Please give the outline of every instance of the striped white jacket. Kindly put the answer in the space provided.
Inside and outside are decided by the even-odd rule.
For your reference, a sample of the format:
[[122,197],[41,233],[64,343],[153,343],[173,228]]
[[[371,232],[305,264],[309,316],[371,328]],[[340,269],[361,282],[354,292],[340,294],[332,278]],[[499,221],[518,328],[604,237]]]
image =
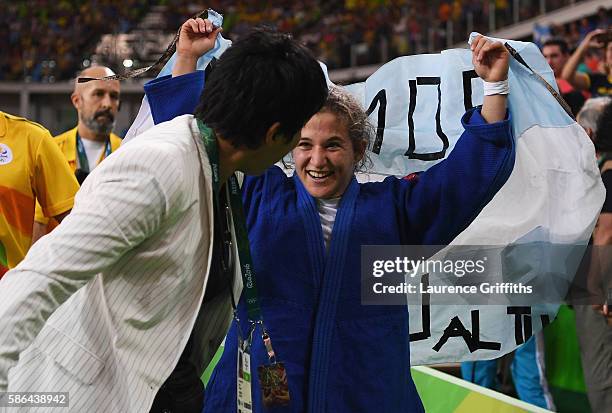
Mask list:
[[[58,407],[57,412],[148,412],[159,388],[176,364],[193,328],[197,338],[194,355],[199,366],[205,368],[223,338],[231,320],[230,293],[219,295],[199,312],[211,263],[213,228],[211,168],[193,116],[187,115],[156,126],[119,149],[92,172],[77,195],[73,211],[58,228],[35,244],[21,263],[0,281],[0,391],[69,392],[69,409]],[[234,294],[238,296],[241,286],[240,276],[236,273],[234,279]]]

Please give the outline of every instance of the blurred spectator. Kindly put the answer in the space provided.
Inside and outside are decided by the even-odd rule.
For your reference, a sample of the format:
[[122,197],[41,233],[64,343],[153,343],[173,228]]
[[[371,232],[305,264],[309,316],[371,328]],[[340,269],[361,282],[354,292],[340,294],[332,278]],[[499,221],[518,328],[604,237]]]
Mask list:
[[533,41],[538,47],[542,47],[545,42],[551,38],[552,32],[551,27],[545,25],[541,25],[536,23],[533,28]]
[[[593,97],[612,95],[612,84],[611,80],[612,62],[612,46],[611,31],[601,29],[597,29],[589,32],[573,54],[571,55],[562,71],[562,78],[566,80],[577,89],[589,91]],[[578,73],[576,69],[585,56],[589,49],[603,49],[603,63],[602,73]]]
[[562,70],[570,56],[567,43],[565,40],[558,38],[547,40],[542,46],[542,53],[553,71],[560,91],[563,97],[572,109],[572,113],[576,115],[584,103],[585,99],[581,92],[574,90],[573,86],[566,80],[561,77]]
[[[518,3],[518,18],[524,20],[536,16],[541,12],[538,2],[499,0],[492,1],[474,0],[441,0],[433,3],[422,0],[407,2],[400,0],[307,0],[299,2],[284,0],[211,0],[201,4],[192,0],[101,0],[77,2],[73,0],[59,0],[50,7],[46,0],[17,0],[9,3],[0,14],[0,41],[9,47],[0,56],[0,80],[18,80],[50,82],[71,78],[81,67],[83,59],[92,54],[102,33],[125,33],[131,31],[153,5],[165,6],[159,29],[173,33],[185,19],[208,6],[224,14],[224,36],[236,41],[254,25],[267,24],[277,27],[280,31],[289,32],[309,47],[330,69],[347,67],[354,63],[364,64],[377,63],[400,55],[439,51],[459,42],[466,41],[470,31],[489,32],[489,13],[495,16],[495,29],[514,23],[515,7]],[[566,36],[571,48],[593,27],[603,27],[610,22],[607,10],[602,8],[592,22],[587,18],[583,22],[561,27],[545,28],[547,34],[551,31],[557,36]],[[570,0],[546,1],[547,11],[568,5]]]
[[0,80],[17,80],[51,82],[72,77],[81,65],[83,57],[93,50],[102,33],[125,32],[130,31],[148,9],[148,2],[144,0],[123,0],[119,2],[111,0],[81,1],[59,0],[52,4],[45,0],[20,0],[3,3],[0,14],[0,42],[6,47],[0,55]]
[[[598,134],[597,124],[605,107],[608,103],[612,102],[612,98],[608,97],[589,98],[577,116],[577,121],[583,128],[591,140],[596,143],[598,135],[601,139],[596,147],[596,153],[600,167],[609,160],[612,160],[612,139],[611,130],[602,131]],[[612,182],[612,172],[610,176]],[[612,163],[607,166],[612,166]]]
[[[513,383],[517,394],[520,399],[526,402],[545,409],[555,411],[555,406],[549,389],[545,371],[544,336],[542,330],[530,338],[513,352],[510,368]],[[461,363],[461,373],[463,379],[487,388],[497,390],[499,385],[497,374],[499,358],[491,360],[481,360]]]
[[579,31],[581,40],[582,40],[594,29],[594,25],[591,23],[587,17],[583,17],[580,21],[579,27]]
[[597,12],[596,20],[595,24],[595,28],[600,29],[607,29],[611,26],[612,20],[608,14],[608,12],[604,7],[600,7]]
[[[596,312],[590,305],[574,305],[576,320],[576,330],[580,348],[581,358],[588,398],[593,412],[608,412],[612,411],[612,347],[612,317],[609,308],[599,305]],[[578,115],[577,121],[583,127],[594,142],[602,179],[607,192],[605,201],[592,238],[593,244],[596,248],[612,245],[612,99],[608,97],[601,97],[588,100]],[[605,298],[606,285],[609,280],[596,276],[610,272],[602,268],[589,272],[590,290],[598,297]],[[591,266],[603,263],[591,260]],[[604,256],[609,256],[606,249],[602,251]],[[597,258],[597,253],[592,256]]]
[[567,31],[566,38],[568,45],[572,48],[573,48],[580,43],[581,38],[578,25],[578,22],[574,21],[569,24],[569,30]]

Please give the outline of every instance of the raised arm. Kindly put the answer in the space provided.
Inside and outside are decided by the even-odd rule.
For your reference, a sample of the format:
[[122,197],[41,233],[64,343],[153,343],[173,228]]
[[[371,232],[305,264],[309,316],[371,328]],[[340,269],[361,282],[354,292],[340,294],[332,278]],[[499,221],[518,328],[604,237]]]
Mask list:
[[204,86],[204,72],[196,70],[198,59],[214,47],[216,40],[221,28],[214,28],[210,20],[198,18],[199,19],[190,19],[181,26],[181,31],[177,45],[176,60],[173,68],[172,77],[166,76],[155,79],[145,84],[144,88],[149,104],[154,123],[156,124],[170,120],[177,116],[193,113]]
[[489,85],[485,85],[485,96],[482,108],[469,111],[461,119],[465,130],[447,159],[419,175],[418,179],[397,181],[404,193],[401,199],[411,233],[407,235],[406,243],[415,244],[447,244],[469,225],[482,209],[493,197],[509,177],[514,165],[515,149],[511,126],[507,114],[507,79],[509,59],[508,53],[501,43],[491,41],[479,35],[472,44],[473,61],[476,72]]
[[472,56],[472,60],[475,70],[478,75],[485,83],[485,94],[481,113],[483,118],[489,123],[493,123],[501,121],[506,118],[507,101],[507,83],[509,64],[509,53],[500,42],[493,42],[485,37],[478,35],[471,44]]
[[176,77],[196,71],[197,63],[199,58],[214,47],[218,34],[222,31],[221,27],[215,28],[211,22],[207,19],[198,18],[188,20],[182,25],[176,49],[177,56],[171,76]]
[[405,234],[404,244],[411,245],[423,244],[430,245],[438,245],[447,244],[468,226],[505,183],[512,172],[515,156],[515,146],[509,119],[488,125],[477,109],[471,109],[462,119],[465,130],[447,159],[419,174],[416,179],[406,180],[395,180],[395,184],[399,186],[400,200],[411,233]]
[[604,45],[597,39],[601,34],[605,34],[607,32],[601,28],[588,33],[575,51],[570,57],[563,68],[561,77],[569,82],[571,85],[580,90],[588,90],[590,87],[590,81],[589,76],[583,73],[577,73],[577,67],[582,61],[586,52],[587,52],[589,48],[598,48]]

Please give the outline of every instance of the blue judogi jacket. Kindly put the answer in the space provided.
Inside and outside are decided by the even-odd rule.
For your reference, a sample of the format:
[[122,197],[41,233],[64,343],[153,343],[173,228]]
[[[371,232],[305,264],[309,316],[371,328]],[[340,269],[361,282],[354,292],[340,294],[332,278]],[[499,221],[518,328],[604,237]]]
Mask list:
[[[509,120],[487,125],[477,109],[467,111],[462,120],[465,131],[446,160],[418,175],[418,179],[404,180],[390,177],[381,182],[360,184],[353,178],[339,204],[328,251],[325,247],[316,200],[308,193],[297,176],[287,177],[279,167],[271,167],[262,176],[246,177],[243,186],[243,200],[263,319],[270,334],[278,360],[285,363],[291,397],[290,407],[264,410],[268,412],[356,413],[361,412],[394,413],[424,411],[410,374],[410,356],[407,306],[361,306],[361,245],[388,245],[447,244],[469,224],[507,180],[513,168],[515,151]],[[204,412],[235,412],[237,385],[237,327],[234,322],[227,336],[224,352],[213,373],[206,391]],[[172,82],[185,83],[189,76],[203,84],[203,74],[196,73],[176,78],[160,78],[147,85],[146,89],[155,122],[193,111],[199,90],[192,87],[173,87]],[[252,389],[254,412],[263,413],[256,367],[269,362],[259,332],[255,332],[251,356],[253,383]],[[242,298],[237,307],[244,338],[248,332],[246,306]]]

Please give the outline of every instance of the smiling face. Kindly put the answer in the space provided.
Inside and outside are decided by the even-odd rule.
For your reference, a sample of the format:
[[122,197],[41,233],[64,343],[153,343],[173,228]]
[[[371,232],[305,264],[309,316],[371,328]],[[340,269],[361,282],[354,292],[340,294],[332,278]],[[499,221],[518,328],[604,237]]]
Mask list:
[[338,118],[335,114],[325,111],[318,113],[311,118],[302,129],[300,139],[297,146],[292,153],[295,164],[295,170],[304,186],[312,197],[326,199],[341,197],[352,178],[356,166],[363,156],[367,142],[355,145],[351,141],[346,123]]

